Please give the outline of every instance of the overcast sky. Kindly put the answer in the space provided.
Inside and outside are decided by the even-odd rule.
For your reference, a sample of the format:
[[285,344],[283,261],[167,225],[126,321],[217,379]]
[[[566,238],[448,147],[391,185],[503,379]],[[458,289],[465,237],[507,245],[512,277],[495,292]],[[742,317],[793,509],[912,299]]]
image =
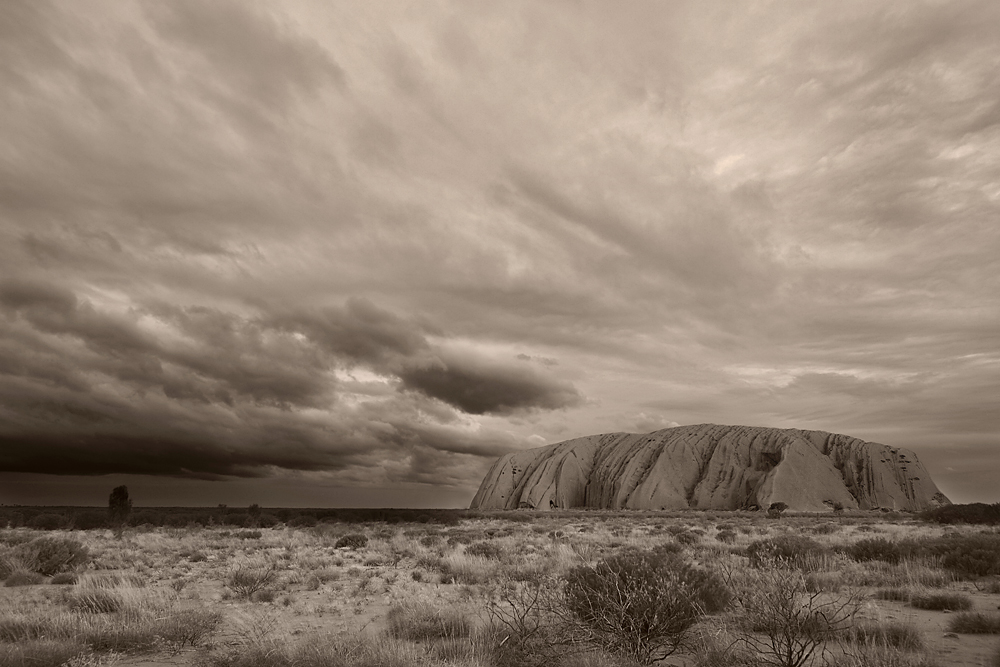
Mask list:
[[112,486],[127,482],[136,505],[195,504],[465,506],[491,462],[502,453],[588,434],[708,422],[827,430],[915,450],[943,491],[957,502],[1000,502],[1000,26],[1000,2],[437,2],[4,0],[0,15],[0,503],[104,503]]

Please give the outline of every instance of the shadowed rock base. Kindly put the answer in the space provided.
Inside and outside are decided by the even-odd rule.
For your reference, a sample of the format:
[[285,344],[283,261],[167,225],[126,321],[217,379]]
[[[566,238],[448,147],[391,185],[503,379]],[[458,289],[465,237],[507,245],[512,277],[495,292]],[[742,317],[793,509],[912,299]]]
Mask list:
[[603,509],[709,509],[732,510],[786,503],[790,509],[808,511],[881,508],[917,511],[949,503],[911,451],[826,432],[708,424],[676,427],[645,434],[615,433],[583,437],[543,447],[504,455],[491,467],[472,502],[472,509],[563,508],[583,507]]

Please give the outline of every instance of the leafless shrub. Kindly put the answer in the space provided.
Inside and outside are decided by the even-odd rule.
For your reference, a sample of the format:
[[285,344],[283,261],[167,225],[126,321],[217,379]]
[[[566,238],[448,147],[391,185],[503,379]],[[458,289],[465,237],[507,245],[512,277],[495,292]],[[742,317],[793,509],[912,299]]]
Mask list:
[[277,568],[273,562],[257,562],[244,560],[237,562],[231,567],[225,582],[227,587],[231,589],[236,596],[242,599],[249,599],[255,594],[265,589],[277,579]]
[[816,656],[825,654],[827,643],[837,638],[853,625],[853,621],[860,607],[862,596],[858,593],[832,595],[816,592],[810,593],[803,573],[778,561],[771,564],[740,572],[730,569],[724,573],[734,591],[741,611],[738,632],[739,642],[759,657],[762,664],[778,667],[800,667],[808,663]]
[[732,596],[716,575],[691,565],[675,554],[653,551],[626,552],[609,558],[592,567],[582,566],[569,572],[565,589],[566,606],[578,622],[587,640],[642,664],[650,664],[672,654],[682,647],[690,630],[704,614],[724,610]]

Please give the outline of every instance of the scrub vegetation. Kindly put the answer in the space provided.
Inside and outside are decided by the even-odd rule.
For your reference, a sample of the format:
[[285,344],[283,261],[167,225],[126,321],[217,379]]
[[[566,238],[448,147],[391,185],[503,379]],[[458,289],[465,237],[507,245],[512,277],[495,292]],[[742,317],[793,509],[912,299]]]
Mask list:
[[[912,515],[878,512],[839,512],[820,515],[758,512],[462,511],[271,510],[256,507],[134,511],[98,526],[99,510],[3,508],[7,521],[0,530],[0,667],[78,667],[158,661],[207,667],[274,667],[455,665],[461,667],[686,665],[690,667],[808,666],[892,667],[995,663],[996,646],[981,644],[1000,631],[999,532],[984,523],[939,523]],[[984,636],[957,646],[950,637]]]

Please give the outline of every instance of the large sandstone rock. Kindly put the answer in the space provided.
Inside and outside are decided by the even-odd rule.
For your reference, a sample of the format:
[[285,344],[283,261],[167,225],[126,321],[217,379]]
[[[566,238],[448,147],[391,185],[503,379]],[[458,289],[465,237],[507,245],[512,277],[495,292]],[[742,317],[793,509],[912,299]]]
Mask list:
[[826,432],[739,426],[697,425],[666,429],[646,434],[615,433],[589,436],[503,456],[491,467],[472,502],[472,509],[561,508],[582,507],[612,509],[679,509],[694,508],[731,510],[784,502],[793,510],[826,511],[841,504],[844,508],[918,510],[949,503],[911,451]]

